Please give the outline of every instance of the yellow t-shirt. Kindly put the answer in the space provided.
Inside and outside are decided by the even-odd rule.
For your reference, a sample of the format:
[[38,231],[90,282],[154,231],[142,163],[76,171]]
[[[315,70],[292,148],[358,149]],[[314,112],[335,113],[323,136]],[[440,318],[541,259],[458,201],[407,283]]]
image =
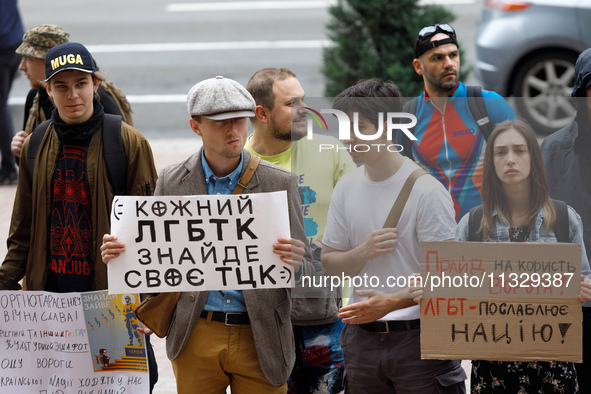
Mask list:
[[[357,167],[341,143],[333,137],[320,135],[314,135],[313,139],[309,140],[305,137],[292,143],[288,149],[276,155],[270,156],[261,156],[254,151],[248,138],[245,147],[250,153],[283,168],[294,172],[297,176],[298,186],[301,202],[301,208],[304,219],[306,235],[311,243],[321,238],[324,232],[332,192],[338,180],[347,172]],[[320,151],[320,144],[342,147],[340,149],[324,149]]]

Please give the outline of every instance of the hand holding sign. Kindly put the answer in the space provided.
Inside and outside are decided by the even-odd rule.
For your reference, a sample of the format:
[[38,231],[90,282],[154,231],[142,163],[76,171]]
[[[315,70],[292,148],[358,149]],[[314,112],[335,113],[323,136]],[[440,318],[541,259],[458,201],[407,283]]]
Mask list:
[[583,275],[581,275],[580,292],[578,297],[581,302],[591,301],[591,279],[587,278]]
[[300,269],[305,249],[302,241],[289,238],[290,231],[286,192],[278,192],[241,195],[158,196],[154,197],[134,196],[121,196],[114,200],[111,219],[112,235],[104,235],[101,255],[106,264],[117,257],[117,264],[108,264],[109,291],[116,293],[130,290],[148,293],[177,291],[236,290],[262,288],[293,287],[292,265],[296,271]]
[[125,251],[125,243],[117,241],[117,237],[106,233],[103,237],[103,242],[100,249],[103,262],[106,264],[108,264],[110,260],[119,257],[119,255]]
[[411,297],[415,303],[419,303],[423,297],[424,293],[423,282],[422,278],[419,273],[413,273],[410,278],[411,280],[409,288],[409,293]]
[[279,255],[282,261],[287,264],[292,265],[294,268],[295,272],[299,272],[301,268],[302,262],[305,252],[305,245],[302,241],[292,238],[278,238],[277,242],[273,244],[273,253]]

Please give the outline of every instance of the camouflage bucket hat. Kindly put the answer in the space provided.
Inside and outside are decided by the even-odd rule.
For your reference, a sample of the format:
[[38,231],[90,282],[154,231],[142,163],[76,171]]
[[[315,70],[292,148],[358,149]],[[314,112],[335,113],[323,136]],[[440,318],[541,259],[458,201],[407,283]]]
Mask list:
[[64,43],[69,42],[69,33],[59,26],[48,24],[44,24],[33,27],[26,32],[23,37],[23,41],[20,46],[16,49],[16,53],[27,56],[44,59],[47,53],[51,48]]

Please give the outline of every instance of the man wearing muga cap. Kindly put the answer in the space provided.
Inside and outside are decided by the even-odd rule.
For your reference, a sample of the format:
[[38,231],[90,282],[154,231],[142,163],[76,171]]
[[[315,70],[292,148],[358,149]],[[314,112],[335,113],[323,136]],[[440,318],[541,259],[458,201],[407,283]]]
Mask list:
[[[103,290],[108,288],[106,266],[101,262],[100,243],[102,235],[109,231],[109,220],[114,191],[104,156],[105,144],[104,138],[106,114],[96,96],[99,81],[94,76],[96,68],[91,55],[85,47],[78,43],[66,43],[49,49],[45,61],[46,91],[57,109],[51,112],[50,122],[45,131],[37,131],[25,140],[20,161],[18,185],[14,202],[8,240],[8,251],[0,270],[0,290],[21,290],[19,282],[26,276],[22,283],[27,290],[42,290],[59,293]],[[120,124],[114,123],[114,132],[119,132],[123,152],[127,161],[126,193],[132,195],[150,195],[155,186],[157,176],[150,147],[147,141],[137,130],[116,118]],[[29,157],[28,152],[34,135],[42,136],[35,156]]]
[[[276,288],[235,291],[184,292],[180,296],[167,337],[167,353],[172,362],[178,393],[221,393],[230,385],[232,393],[285,393],[287,380],[295,361],[294,342],[290,316],[291,308],[290,289]],[[255,101],[245,88],[235,81],[220,76],[197,83],[189,92],[187,100],[191,129],[203,140],[203,148],[183,162],[166,168],[161,172],[155,195],[231,194],[241,176],[250,166],[251,155],[244,147],[247,135],[247,118],[255,116]],[[307,243],[295,174],[261,159],[243,194],[287,190],[292,238],[279,238],[272,249],[284,263],[293,265],[296,280],[300,276],[303,263],[305,272],[313,272],[310,249]],[[113,234],[103,237],[103,261],[107,262],[122,253],[124,246]]]
[[[31,88],[26,98],[25,105],[23,127],[12,139],[11,149],[16,158],[20,157],[22,146],[26,137],[34,130],[36,126],[50,118],[53,104],[45,89],[45,56],[51,48],[69,42],[70,36],[68,32],[59,26],[51,24],[42,24],[33,27],[24,34],[21,44],[16,48],[16,53],[22,55],[22,60],[19,67],[29,81]],[[97,92],[105,113],[119,115],[123,115],[117,104],[110,94],[99,86]],[[95,79],[104,79],[98,71],[93,74]]]

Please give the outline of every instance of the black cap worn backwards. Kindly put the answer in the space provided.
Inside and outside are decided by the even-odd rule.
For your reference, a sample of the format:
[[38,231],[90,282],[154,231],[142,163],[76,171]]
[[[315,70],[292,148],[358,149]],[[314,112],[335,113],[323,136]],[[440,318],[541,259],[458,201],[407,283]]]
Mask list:
[[[434,25],[427,26],[420,30],[415,40],[414,50],[415,54],[415,58],[417,58],[427,51],[442,45],[452,43],[457,46],[457,40],[455,30],[448,24],[436,24]],[[438,33],[442,33],[447,35],[449,37],[441,40],[431,41],[431,38]]]

